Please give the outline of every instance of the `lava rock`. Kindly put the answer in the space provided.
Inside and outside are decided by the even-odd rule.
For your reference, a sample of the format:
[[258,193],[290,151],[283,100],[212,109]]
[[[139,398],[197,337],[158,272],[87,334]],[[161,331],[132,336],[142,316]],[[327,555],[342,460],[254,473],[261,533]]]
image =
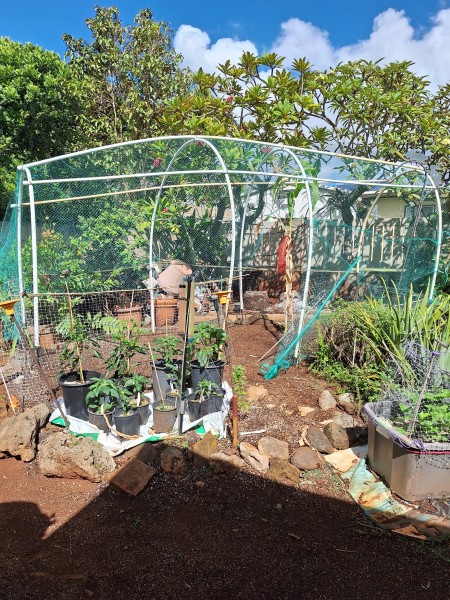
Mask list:
[[269,461],[270,457],[266,454],[259,451],[256,447],[249,443],[245,442],[241,442],[239,447],[240,453],[244,461],[261,473],[266,473],[269,468]]
[[196,442],[192,447],[191,451],[192,457],[194,464],[197,468],[207,467],[209,464],[209,460],[212,454],[216,453],[218,444],[217,439],[211,432],[207,432],[205,436]]
[[38,465],[42,473],[47,476],[73,479],[82,478],[95,482],[99,482],[105,479],[107,475],[115,470],[115,462],[104,447],[91,438],[73,435],[66,432],[58,432],[45,439],[39,446]]
[[268,472],[268,476],[273,479],[281,483],[291,482],[298,483],[300,475],[300,471],[297,467],[290,463],[286,461],[276,457],[270,459],[270,467]]
[[223,452],[216,452],[210,456],[209,465],[215,474],[224,474],[228,476],[233,476],[244,466],[244,462],[239,456],[235,455],[228,455]]
[[258,442],[258,449],[262,454],[266,454],[271,458],[279,458],[283,460],[288,460],[289,456],[289,447],[287,442],[280,440],[270,436],[263,436]]
[[334,413],[332,418],[333,422],[341,426],[341,427],[348,428],[353,427],[357,425],[356,419],[350,415],[345,412],[341,411],[336,411],[338,412]]
[[331,443],[328,438],[322,430],[314,426],[310,426],[306,434],[306,439],[310,446],[320,452],[325,454],[329,454],[333,453],[334,449]]
[[301,470],[311,470],[319,468],[322,464],[323,460],[320,454],[314,449],[307,446],[303,446],[294,452],[290,459],[291,464]]
[[160,458],[160,465],[163,471],[175,475],[182,475],[187,471],[187,466],[185,458],[183,452],[179,448],[168,446],[162,452]]
[[323,430],[333,447],[339,450],[344,450],[348,448],[350,444],[348,435],[345,428],[334,422],[330,422],[325,425]]
[[338,396],[338,406],[344,410],[344,411],[350,415],[355,415],[358,411],[358,405],[354,398],[353,394],[347,393],[343,393]]
[[331,410],[336,408],[336,401],[333,396],[329,390],[324,390],[321,394],[319,398],[319,404],[320,408],[324,411]]
[[46,404],[43,403],[31,408],[22,413],[5,418],[0,425],[0,453],[4,456],[17,456],[26,462],[34,460],[37,450],[37,443],[39,430],[44,426],[47,421],[50,414],[50,410]]

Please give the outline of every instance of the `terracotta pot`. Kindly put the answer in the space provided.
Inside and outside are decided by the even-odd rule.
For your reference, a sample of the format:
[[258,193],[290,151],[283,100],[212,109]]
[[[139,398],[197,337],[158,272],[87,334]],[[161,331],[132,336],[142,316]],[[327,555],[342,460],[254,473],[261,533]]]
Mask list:
[[138,304],[129,307],[122,308],[116,306],[115,310],[117,319],[129,322],[131,323],[133,321],[136,323],[140,324],[142,320],[142,305]]
[[155,327],[163,327],[167,325],[173,325],[175,321],[177,305],[177,300],[173,297],[169,298],[159,298],[155,300]]

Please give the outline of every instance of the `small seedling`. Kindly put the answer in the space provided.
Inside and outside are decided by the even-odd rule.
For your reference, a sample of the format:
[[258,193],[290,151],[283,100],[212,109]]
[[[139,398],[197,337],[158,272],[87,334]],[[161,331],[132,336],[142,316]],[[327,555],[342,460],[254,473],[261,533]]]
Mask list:
[[248,399],[246,391],[247,379],[245,372],[245,367],[242,365],[236,365],[232,371],[232,377],[234,392],[238,399],[238,411],[245,415],[250,411],[251,405]]

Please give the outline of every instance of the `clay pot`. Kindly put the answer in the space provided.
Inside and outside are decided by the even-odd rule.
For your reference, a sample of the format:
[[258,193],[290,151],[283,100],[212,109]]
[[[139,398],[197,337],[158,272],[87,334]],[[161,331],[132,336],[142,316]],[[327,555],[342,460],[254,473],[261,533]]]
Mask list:
[[129,307],[122,308],[116,306],[115,310],[117,319],[131,323],[132,322],[136,322],[134,323],[140,324],[142,320],[142,305],[138,304]]
[[177,305],[177,300],[172,297],[168,298],[157,298],[155,301],[155,327],[164,327],[169,325],[173,325],[175,321]]
[[168,294],[178,296],[179,292],[179,287],[184,281],[185,276],[192,275],[192,269],[186,264],[181,261],[173,260],[165,270],[161,272],[157,279],[157,283],[164,292]]

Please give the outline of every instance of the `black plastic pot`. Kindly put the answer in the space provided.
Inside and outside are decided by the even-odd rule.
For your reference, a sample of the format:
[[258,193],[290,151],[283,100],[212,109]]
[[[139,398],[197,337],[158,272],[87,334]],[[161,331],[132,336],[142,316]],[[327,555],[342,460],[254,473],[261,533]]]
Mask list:
[[207,403],[206,399],[200,400],[194,397],[188,399],[187,406],[187,410],[190,421],[192,422],[196,421],[201,418],[207,414]]
[[146,424],[149,418],[149,403],[146,399],[143,403],[141,399],[141,403],[140,405],[135,407],[135,409],[138,413],[140,418],[140,425],[142,425]]
[[190,364],[191,370],[192,388],[195,389],[200,381],[204,380],[208,380],[213,382],[220,388],[222,384],[223,373],[225,362],[223,361],[217,361],[205,367],[201,367],[197,361],[192,361]]
[[88,417],[89,423],[95,426],[102,431],[108,434],[109,430],[108,424],[105,419],[105,415],[108,420],[111,427],[113,423],[113,415],[114,411],[112,410],[103,414],[99,413],[95,413],[88,409]]
[[102,376],[99,372],[86,370],[83,374],[85,381],[83,384],[79,380],[79,372],[72,372],[61,375],[58,380],[58,384],[60,385],[67,415],[88,421],[88,411],[85,399],[94,378],[98,378]]
[[209,414],[220,411],[222,406],[224,393],[218,394],[211,394],[211,396],[207,398],[203,398],[201,401],[193,396],[188,398],[187,407],[188,414],[191,421],[195,421]]
[[166,366],[162,361],[156,361],[155,366],[152,371],[153,394],[154,398],[154,406],[158,406],[165,398],[167,393],[172,389],[171,384],[176,385],[177,376],[169,369]]
[[139,435],[140,422],[140,418],[139,413],[135,411],[131,413],[123,414],[123,412],[120,408],[118,411],[117,408],[114,412],[114,423],[117,431],[126,435],[132,436]]
[[177,410],[176,406],[168,408],[162,409],[160,405],[159,407],[154,407],[153,412],[153,430],[157,433],[166,433],[171,432],[174,426],[176,420],[177,414]]
[[224,392],[220,392],[222,393],[212,393],[208,400],[207,413],[208,414],[221,411],[222,405],[223,404]]

